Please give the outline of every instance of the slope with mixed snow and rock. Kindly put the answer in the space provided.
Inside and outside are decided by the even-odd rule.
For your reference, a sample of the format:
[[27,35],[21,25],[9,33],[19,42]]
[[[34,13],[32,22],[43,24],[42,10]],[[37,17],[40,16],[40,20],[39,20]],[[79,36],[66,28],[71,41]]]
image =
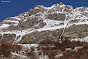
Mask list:
[[73,7],[69,5],[65,5],[61,3],[60,4],[56,4],[50,7],[46,7],[42,5],[36,6],[32,9],[31,9],[27,12],[20,14],[14,17],[11,17],[7,18],[0,23],[0,40],[1,38],[0,42],[5,41],[9,43],[23,43],[28,41],[30,42],[37,43],[42,40],[49,39],[69,39],[84,38],[88,36],[88,8],[86,7],[79,7],[74,9]]

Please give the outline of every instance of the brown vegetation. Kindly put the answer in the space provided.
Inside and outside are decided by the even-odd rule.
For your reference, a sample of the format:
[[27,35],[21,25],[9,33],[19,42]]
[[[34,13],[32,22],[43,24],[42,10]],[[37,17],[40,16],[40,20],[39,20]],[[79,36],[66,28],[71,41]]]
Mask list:
[[0,47],[0,55],[2,55],[6,57],[9,57],[11,52],[15,52],[16,50],[16,52],[21,50],[22,47],[20,45],[12,44],[1,44]]
[[[43,50],[41,51],[49,57],[49,59],[55,59],[53,58],[58,59],[87,59],[88,57],[88,43],[84,42],[76,41],[65,40],[59,41],[54,41],[50,40],[52,41],[48,40],[44,40],[38,43],[42,45],[44,45],[40,47],[40,50]],[[59,54],[63,54],[63,56],[56,58],[55,56]],[[82,48],[77,49],[77,50],[74,48],[79,47],[81,46]],[[71,48],[71,50],[66,50],[66,48]],[[51,48],[51,46],[56,46],[53,48]],[[50,44],[52,45],[49,45]]]

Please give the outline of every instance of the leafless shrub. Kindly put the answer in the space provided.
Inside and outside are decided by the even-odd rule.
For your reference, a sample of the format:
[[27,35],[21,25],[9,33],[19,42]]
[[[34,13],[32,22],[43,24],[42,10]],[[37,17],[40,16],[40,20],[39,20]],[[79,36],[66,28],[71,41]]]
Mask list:
[[10,43],[6,44],[1,44],[0,47],[0,55],[4,55],[5,57],[9,57],[11,52],[20,51],[22,47],[20,45],[12,44],[8,44]]
[[[57,59],[88,59],[88,43],[85,42],[80,42],[80,41],[70,41],[70,40],[63,40],[60,42],[60,41],[52,41],[52,40],[50,40],[47,42],[47,40],[44,40],[40,42],[40,44],[44,44],[43,46],[40,47],[40,50],[42,50],[43,53],[49,57],[49,59],[55,59],[55,55],[56,55],[61,52],[63,53],[63,56],[59,57]],[[55,48],[50,48],[48,44],[53,44],[53,46],[55,46]],[[75,50],[75,47],[79,47],[79,46],[82,46],[82,48],[79,48],[79,49]],[[66,50],[66,48],[71,48],[71,50]],[[54,50],[56,50],[55,52]],[[57,51],[58,49],[59,51]],[[47,45],[46,44],[47,44]],[[51,45],[52,46],[52,45]],[[60,52],[59,52],[60,51]]]

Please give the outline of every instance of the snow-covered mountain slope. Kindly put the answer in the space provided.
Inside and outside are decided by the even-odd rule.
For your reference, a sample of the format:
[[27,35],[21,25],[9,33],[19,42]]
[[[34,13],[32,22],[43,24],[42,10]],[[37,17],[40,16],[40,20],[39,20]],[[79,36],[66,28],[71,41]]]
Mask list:
[[86,7],[79,7],[74,9],[73,7],[69,5],[65,5],[61,3],[59,4],[55,4],[50,7],[46,7],[42,5],[35,6],[34,8],[29,10],[29,11],[18,15],[14,17],[9,17],[5,19],[5,20],[0,23],[0,34],[1,34],[0,36],[1,42],[4,41],[6,41],[10,43],[16,43],[20,42],[20,43],[28,41],[37,42],[44,39],[60,39],[61,34],[62,35],[64,39],[68,39],[83,38],[87,36],[88,36],[88,8]]

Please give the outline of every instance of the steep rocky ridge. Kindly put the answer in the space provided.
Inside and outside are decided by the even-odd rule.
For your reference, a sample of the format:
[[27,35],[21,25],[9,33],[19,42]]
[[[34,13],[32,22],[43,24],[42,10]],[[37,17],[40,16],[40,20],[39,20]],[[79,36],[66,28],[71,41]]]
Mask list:
[[29,10],[29,11],[18,15],[14,17],[9,17],[4,20],[0,23],[0,40],[1,38],[0,42],[5,41],[9,43],[23,43],[27,41],[30,41],[34,43],[37,43],[42,40],[49,39],[56,39],[54,40],[60,39],[61,36],[63,37],[61,39],[71,39],[69,40],[79,38],[84,38],[88,36],[88,8],[86,7],[79,7],[74,9],[73,7],[69,5],[65,5],[61,3],[59,4],[55,4],[50,7],[46,7],[42,5],[35,6],[34,8]]

